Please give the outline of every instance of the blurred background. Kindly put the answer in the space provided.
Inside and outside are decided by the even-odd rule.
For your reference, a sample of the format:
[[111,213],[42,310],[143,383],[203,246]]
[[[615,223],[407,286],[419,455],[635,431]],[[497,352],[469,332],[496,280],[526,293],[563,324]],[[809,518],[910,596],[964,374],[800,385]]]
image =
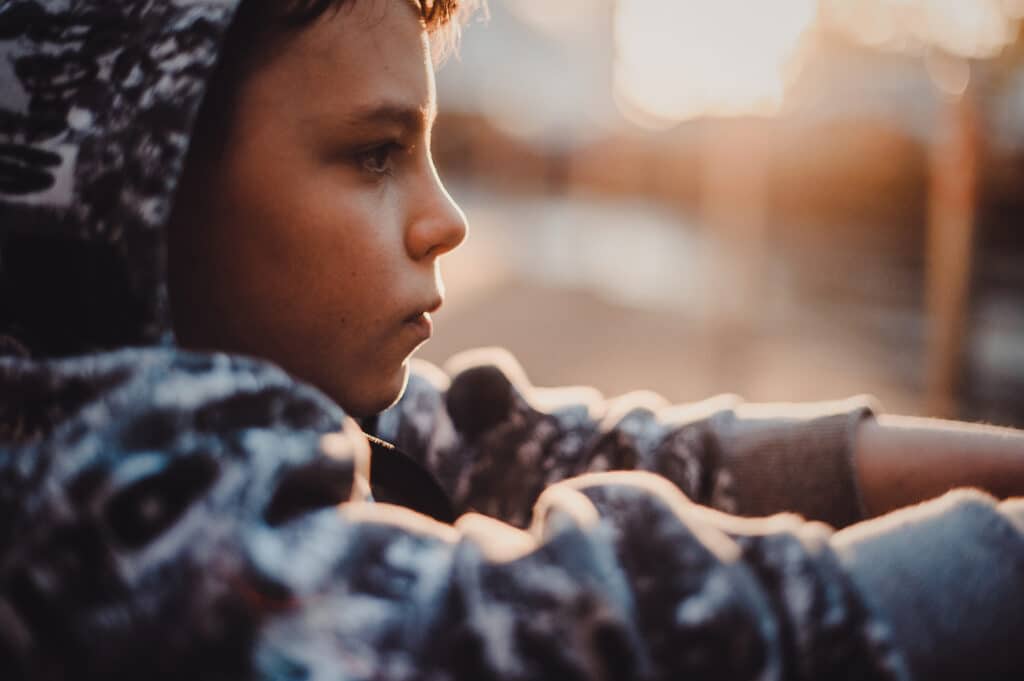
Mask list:
[[731,391],[756,401],[818,400],[872,392],[889,411],[1024,425],[1024,94],[1023,0],[491,0],[490,19],[467,27],[459,54],[438,73],[440,108],[434,151],[442,175],[470,218],[471,238],[445,260],[448,300],[422,356],[439,364],[457,350],[500,344],[518,355],[535,385],[593,384],[610,396],[642,387],[683,402]]

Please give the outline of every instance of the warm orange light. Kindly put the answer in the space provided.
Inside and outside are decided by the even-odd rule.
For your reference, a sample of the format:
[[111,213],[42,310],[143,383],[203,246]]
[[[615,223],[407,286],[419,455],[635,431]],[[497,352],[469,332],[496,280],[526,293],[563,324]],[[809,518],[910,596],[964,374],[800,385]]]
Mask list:
[[906,49],[936,47],[953,55],[966,58],[986,58],[994,56],[1015,39],[1018,22],[1024,14],[1024,0],[823,0],[823,13],[828,22],[847,31],[857,40],[868,45],[885,48]]
[[615,93],[622,112],[637,122],[648,124],[671,123],[703,115],[769,114],[779,108],[788,79],[794,75],[800,39],[816,19],[816,0],[775,0],[755,3],[750,0],[619,0],[615,18],[616,61],[615,68]]

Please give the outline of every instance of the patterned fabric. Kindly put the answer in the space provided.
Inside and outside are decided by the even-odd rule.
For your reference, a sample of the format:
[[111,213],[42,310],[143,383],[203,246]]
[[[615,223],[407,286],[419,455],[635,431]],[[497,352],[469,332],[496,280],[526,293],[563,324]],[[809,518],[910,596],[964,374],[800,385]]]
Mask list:
[[324,396],[261,362],[147,349],[52,362],[0,361],[0,381],[22,398],[3,401],[5,422],[13,423],[21,444],[0,451],[0,664],[9,678],[166,679],[661,679],[906,678],[829,547],[829,528],[789,516],[747,522],[697,507],[664,479],[640,473],[596,474],[551,487],[542,496],[528,534],[472,514],[451,528],[397,507],[348,501],[357,491],[355,458],[365,439]]
[[96,349],[169,341],[162,226],[169,214],[176,182],[186,153],[190,128],[207,78],[215,64],[219,41],[233,14],[235,0],[7,0],[0,4],[0,224],[0,332],[15,333],[38,355],[68,355]]
[[523,528],[529,522],[533,503],[546,486],[582,473],[616,470],[646,470],[670,479],[693,501],[732,513],[756,517],[788,510],[841,528],[864,518],[851,464],[853,435],[858,423],[873,412],[870,397],[801,405],[749,405],[729,394],[691,405],[671,405],[653,393],[639,392],[608,400],[590,388],[539,389],[531,385],[517,361],[503,349],[473,350],[450,360],[447,374],[424,362],[415,363],[408,388],[399,403],[366,425],[416,458],[436,476],[460,510],[476,510]]

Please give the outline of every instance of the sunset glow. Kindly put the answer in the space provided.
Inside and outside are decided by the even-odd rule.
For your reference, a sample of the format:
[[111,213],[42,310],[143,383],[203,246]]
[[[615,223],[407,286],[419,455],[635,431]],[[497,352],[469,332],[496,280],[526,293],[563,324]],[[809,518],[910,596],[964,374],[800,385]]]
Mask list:
[[615,95],[624,114],[637,122],[658,126],[704,115],[770,114],[779,108],[787,82],[796,74],[801,38],[816,18],[816,0],[776,0],[756,3],[744,0],[620,0],[615,17]]
[[1015,38],[1019,20],[1024,14],[1024,0],[822,0],[823,14],[827,22],[847,32],[862,44],[885,49],[914,50],[935,47],[956,56],[967,58],[986,58],[995,56]]

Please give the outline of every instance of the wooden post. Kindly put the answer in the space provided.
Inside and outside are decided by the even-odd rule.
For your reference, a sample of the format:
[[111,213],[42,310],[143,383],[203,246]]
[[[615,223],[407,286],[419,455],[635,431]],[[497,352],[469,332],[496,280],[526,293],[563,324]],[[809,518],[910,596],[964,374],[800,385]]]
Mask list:
[[963,357],[975,229],[977,184],[980,146],[978,116],[971,87],[962,94],[947,97],[938,135],[930,156],[930,178],[927,240],[926,299],[929,329],[926,374],[927,385],[926,406],[929,415],[939,417],[957,416],[957,397]]

